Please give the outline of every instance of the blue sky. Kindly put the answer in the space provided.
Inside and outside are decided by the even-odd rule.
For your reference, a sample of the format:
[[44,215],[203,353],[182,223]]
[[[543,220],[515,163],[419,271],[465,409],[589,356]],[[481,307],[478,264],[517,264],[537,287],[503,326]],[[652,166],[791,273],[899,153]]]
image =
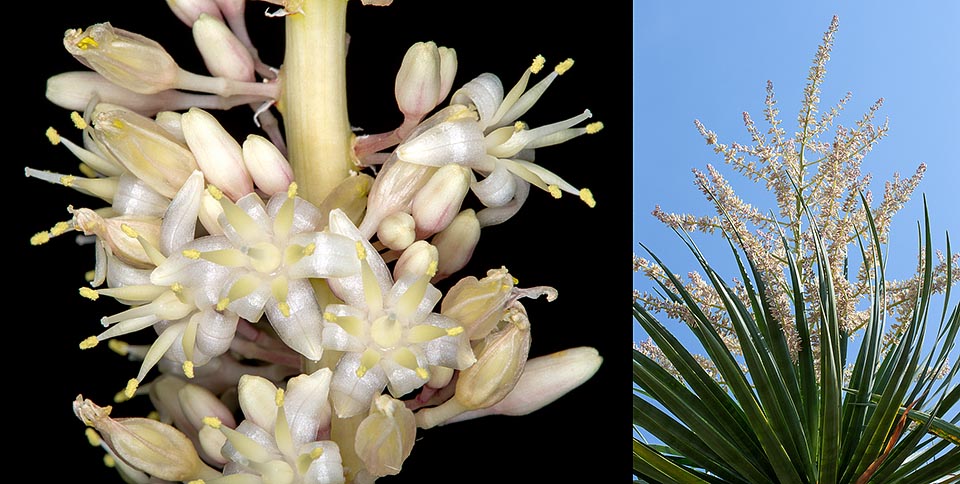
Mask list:
[[[927,165],[926,175],[912,199],[892,222],[888,278],[901,279],[912,275],[917,249],[917,222],[922,219],[922,192],[928,199],[935,247],[944,248],[944,232],[950,231],[955,252],[960,244],[960,214],[955,193],[960,179],[960,158],[956,146],[960,91],[960,3],[951,1],[919,2],[757,2],[634,2],[634,164],[633,231],[635,253],[642,255],[641,241],[679,273],[693,269],[693,259],[674,233],[649,214],[658,203],[665,211],[711,215],[715,212],[693,184],[692,168],[704,169],[709,162],[720,168],[745,199],[762,195],[754,184],[732,171],[704,142],[693,124],[697,118],[725,142],[751,142],[740,113],[748,111],[761,129],[766,129],[762,114],[766,82],[772,80],[784,129],[793,134],[808,69],[833,14],[839,16],[839,26],[821,95],[823,109],[834,104],[849,90],[853,97],[836,122],[850,126],[881,96],[885,101],[877,120],[889,119],[890,132],[865,159],[862,168],[874,175],[873,191],[879,200],[883,185],[896,172],[908,177],[922,161]],[[719,236],[702,236],[695,239],[707,253],[729,258],[729,251]],[[642,290],[652,287],[642,275],[634,275],[634,288]],[[635,330],[634,339],[646,338]]]

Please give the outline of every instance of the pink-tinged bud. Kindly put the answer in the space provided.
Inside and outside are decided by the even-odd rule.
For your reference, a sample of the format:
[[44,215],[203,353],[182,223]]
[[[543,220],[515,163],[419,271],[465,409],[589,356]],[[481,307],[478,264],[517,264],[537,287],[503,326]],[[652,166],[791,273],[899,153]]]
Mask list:
[[434,280],[440,280],[462,269],[470,260],[479,240],[481,231],[480,224],[473,209],[466,209],[461,212],[451,221],[447,227],[433,237],[431,241],[433,245],[437,247],[439,254],[438,270]]
[[407,117],[420,119],[436,107],[440,101],[441,80],[440,55],[435,42],[419,42],[412,45],[406,52],[396,78],[395,85],[395,94],[399,108]]
[[412,411],[407,408],[404,403],[387,395],[381,395],[372,402],[370,413],[358,426],[355,443],[355,450],[370,474],[377,476],[395,475],[399,473],[403,463],[412,451],[416,434],[416,422]]
[[109,416],[112,407],[100,407],[79,395],[73,405],[75,415],[87,425],[96,429],[114,455],[135,469],[157,478],[172,481],[184,481],[221,476],[221,474],[203,463],[189,438],[172,426],[147,418],[120,418],[114,419]]
[[181,125],[181,113],[172,111],[163,111],[158,113],[154,118],[157,124],[182,144],[186,146],[186,142]]
[[253,57],[243,44],[222,20],[204,13],[197,18],[192,27],[193,38],[208,70],[212,75],[242,81],[253,81],[255,77],[255,65]]
[[154,120],[125,109],[107,109],[95,113],[91,135],[100,152],[111,157],[157,192],[168,198],[173,198],[184,182],[198,166],[192,153],[164,129],[159,126]]
[[443,101],[450,92],[453,84],[458,66],[457,56],[454,49],[440,46],[438,50],[440,57],[440,90],[438,98],[438,103]]
[[242,153],[243,161],[255,185],[266,194],[271,196],[277,193],[286,192],[294,180],[293,171],[288,161],[277,147],[264,137],[257,135],[248,135],[242,146]]
[[95,98],[102,102],[121,105],[145,115],[150,115],[173,104],[173,99],[182,95],[178,91],[165,91],[155,94],[141,94],[115,84],[97,72],[87,71],[72,71],[58,74],[49,78],[46,84],[46,98],[56,105],[68,110],[81,111],[86,109],[91,99]]
[[418,238],[425,238],[445,229],[459,212],[464,198],[469,191],[473,172],[468,168],[458,165],[446,165],[440,167],[413,199],[411,207],[411,212],[416,224]]
[[368,238],[374,235],[382,220],[387,216],[398,211],[407,211],[413,198],[435,171],[434,167],[415,164],[394,159],[387,162],[373,181],[367,201],[367,209],[362,221],[358,227],[363,235]]
[[391,250],[404,250],[412,244],[416,239],[416,225],[413,216],[405,212],[396,212],[383,219],[377,230],[377,236],[378,240]]
[[109,23],[101,23],[90,26],[87,30],[71,29],[66,31],[63,42],[68,52],[88,67],[99,73],[109,80],[132,91],[145,94],[155,93],[176,87],[180,70],[178,65],[159,43],[135,33],[115,28]]
[[421,240],[415,242],[405,249],[397,261],[393,271],[395,280],[399,280],[409,276],[418,276],[429,273],[434,270],[438,259],[438,253],[436,248],[426,241]]
[[219,20],[223,19],[222,15],[215,0],[167,0],[167,5],[176,16],[187,26],[192,26],[202,13],[213,17]]
[[450,423],[468,420],[488,415],[507,415],[516,416],[525,415],[537,410],[556,400],[584,383],[594,375],[603,362],[596,349],[589,347],[577,347],[528,360],[521,376],[515,387],[503,400],[488,408],[466,412],[450,419],[444,423]]
[[253,192],[253,183],[244,163],[241,146],[210,113],[198,108],[193,108],[183,114],[181,121],[186,141],[207,181],[225,193],[234,202],[245,195]]

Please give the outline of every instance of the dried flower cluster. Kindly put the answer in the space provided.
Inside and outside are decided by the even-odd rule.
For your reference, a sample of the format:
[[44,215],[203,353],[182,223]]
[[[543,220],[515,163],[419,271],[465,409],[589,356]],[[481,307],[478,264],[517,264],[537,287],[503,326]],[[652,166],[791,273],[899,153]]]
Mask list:
[[[532,126],[523,120],[551,85],[574,65],[570,58],[550,66],[538,55],[507,89],[498,76],[488,72],[455,87],[458,60],[455,49],[421,41],[408,48],[396,77],[394,96],[403,122],[387,132],[358,135],[347,120],[344,79],[346,1],[338,0],[283,1],[267,12],[287,29],[283,65],[265,64],[248,33],[245,0],[173,0],[167,2],[175,16],[189,27],[207,73],[188,71],[158,42],[106,22],[65,31],[62,45],[87,69],[62,73],[47,80],[47,99],[70,112],[76,135],[46,130],[51,144],[64,147],[81,162],[77,175],[26,168],[26,175],[91,196],[68,208],[69,217],[34,235],[30,243],[43,246],[68,233],[96,248],[95,264],[79,294],[90,300],[110,299],[126,307],[101,319],[102,328],[78,343],[88,352],[103,346],[140,363],[139,371],[117,384],[116,406],[134,398],[149,399],[156,417],[115,417],[111,406],[78,395],[72,409],[126,482],[363,483],[399,473],[421,430],[487,415],[524,415],[545,406],[591,378],[602,361],[595,348],[577,347],[542,356],[530,355],[532,321],[520,299],[556,299],[558,291],[548,286],[521,288],[506,267],[491,268],[484,277],[454,276],[470,262],[483,228],[507,222],[524,206],[533,185],[555,198],[570,193],[592,208],[596,203],[589,189],[575,186],[534,161],[534,153],[603,129],[588,109],[556,122]],[[262,132],[238,140],[218,118],[218,110],[249,109]]]
[[[820,112],[820,92],[839,20],[834,17],[812,61],[797,118],[797,130],[791,134],[783,127],[772,84],[768,80],[764,114],[766,130],[756,125],[749,113],[743,112],[743,121],[751,140],[749,144],[721,142],[718,136],[696,120],[694,124],[709,146],[736,172],[755,183],[762,183],[775,196],[776,206],[769,210],[740,198],[720,170],[709,164],[705,171],[693,169],[696,186],[717,208],[717,215],[675,214],[656,207],[651,214],[670,228],[691,232],[722,233],[751,259],[767,288],[769,313],[784,325],[795,356],[797,347],[792,288],[786,272],[788,253],[801,269],[807,321],[816,326],[818,317],[817,283],[812,229],[818,230],[826,246],[832,273],[845,276],[834,278],[841,331],[852,336],[867,323],[870,309],[863,306],[871,294],[870,273],[872,251],[869,225],[860,195],[866,197],[881,243],[886,242],[892,217],[905,205],[919,184],[927,167],[922,162],[909,178],[894,174],[877,201],[870,189],[871,175],[862,171],[863,159],[888,132],[887,122],[876,124],[875,119],[884,99],[879,99],[851,126],[838,125],[837,118],[851,97],[849,93],[829,110]],[[736,350],[738,343],[716,292],[695,272],[685,278],[679,277],[722,334],[728,347]],[[912,315],[911,297],[919,288],[919,275],[908,279],[887,282],[885,308],[898,322],[887,337],[895,337]],[[674,319],[689,320],[688,309],[659,293],[634,291],[634,299],[650,310],[661,312]],[[948,282],[945,257],[952,257],[955,266],[960,254],[937,254],[938,264],[933,269],[933,293],[939,293],[960,279],[956,271]],[[659,266],[642,257],[634,256],[633,270],[673,288],[672,283]],[[863,261],[856,241],[863,241],[868,260]],[[807,207],[813,215],[814,227],[804,212]],[[652,357],[656,355],[642,344],[640,349]]]

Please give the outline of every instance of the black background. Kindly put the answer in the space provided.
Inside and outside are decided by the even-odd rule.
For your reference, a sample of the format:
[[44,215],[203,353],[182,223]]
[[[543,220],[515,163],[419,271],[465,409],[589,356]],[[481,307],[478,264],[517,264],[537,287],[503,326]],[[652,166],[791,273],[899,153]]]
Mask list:
[[[632,321],[628,312],[631,284],[631,124],[631,3],[621,1],[588,7],[581,2],[527,1],[450,2],[421,0],[398,0],[391,7],[363,7],[358,0],[349,0],[348,25],[351,41],[347,67],[350,122],[372,133],[392,128],[402,121],[393,96],[394,77],[407,46],[428,39],[457,50],[459,66],[454,89],[483,72],[496,73],[508,90],[537,53],[546,56],[548,68],[570,56],[577,64],[556,81],[525,118],[532,127],[566,118],[588,109],[606,126],[599,134],[537,151],[537,161],[578,187],[591,187],[598,204],[593,210],[570,195],[557,200],[534,188],[519,214],[502,225],[485,229],[473,260],[459,275],[483,277],[487,269],[506,266],[523,286],[552,285],[560,292],[556,302],[524,300],[533,327],[532,357],[580,345],[597,347],[605,361],[593,379],[548,407],[525,417],[491,417],[418,432],[416,445],[401,474],[377,482],[628,482],[631,478],[630,348]],[[63,31],[104,21],[159,41],[188,70],[206,74],[187,28],[159,1],[62,2],[31,18],[14,18],[29,24],[28,35],[17,35],[16,56],[8,65],[7,84],[14,108],[6,119],[8,139],[8,186],[7,209],[17,217],[7,231],[7,342],[16,392],[7,392],[6,421],[14,423],[16,437],[8,436],[32,462],[28,468],[41,481],[121,482],[115,472],[101,465],[102,451],[88,445],[70,404],[78,393],[106,405],[139,367],[113,354],[104,345],[81,353],[77,345],[84,338],[102,330],[98,318],[124,308],[112,301],[89,302],[76,294],[94,260],[92,246],[78,247],[69,234],[40,247],[30,247],[29,236],[69,217],[66,205],[100,207],[103,203],[65,188],[23,177],[23,166],[76,174],[77,161],[62,147],[50,146],[43,134],[49,125],[78,142],[67,112],[45,101],[44,80],[61,71],[85,69],[62,48]],[[247,11],[252,36],[266,62],[277,67],[282,59],[282,20],[261,17],[268,3],[250,2]],[[142,416],[150,407],[145,396],[115,407],[115,416]],[[239,122],[227,121],[239,140],[255,129],[244,107]],[[126,339],[134,342],[153,337],[152,330]]]

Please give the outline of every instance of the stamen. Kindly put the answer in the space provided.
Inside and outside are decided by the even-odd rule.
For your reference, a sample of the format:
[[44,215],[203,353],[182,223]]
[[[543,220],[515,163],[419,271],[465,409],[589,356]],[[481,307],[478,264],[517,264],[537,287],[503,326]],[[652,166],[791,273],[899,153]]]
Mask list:
[[53,236],[57,236],[61,235],[72,228],[72,227],[69,223],[61,221],[54,225],[50,230],[50,234]]
[[328,312],[324,312],[323,314],[323,318],[325,321],[332,322],[336,322],[338,318],[335,314]]
[[427,270],[426,271],[426,276],[433,278],[436,274],[438,270],[438,261],[432,260],[428,266]]
[[87,36],[78,41],[76,45],[79,49],[86,50],[90,48],[98,48],[99,45],[94,38]]
[[61,138],[59,134],[56,129],[52,127],[48,127],[48,128],[45,132],[46,137],[52,145],[57,145],[61,142]]
[[296,182],[291,182],[291,183],[288,188],[287,193],[288,198],[292,199],[296,197],[298,188]]
[[223,197],[223,192],[215,186],[213,185],[208,185],[207,190],[210,194],[215,200],[220,201]]
[[194,362],[188,360],[183,363],[182,368],[184,374],[187,378],[191,379],[195,377],[194,368]]
[[559,75],[561,75],[568,71],[573,65],[574,63],[573,59],[568,58],[556,66],[554,70]]
[[561,198],[562,192],[557,185],[552,184],[547,187],[549,192],[553,198],[557,199]]
[[602,122],[599,121],[588,124],[586,127],[586,134],[594,134],[602,130],[604,126]]
[[216,304],[216,309],[218,312],[222,312],[226,309],[230,302],[230,298],[226,297],[224,297],[218,301],[217,306]]
[[363,245],[360,241],[356,241],[356,250],[358,259],[363,260],[367,259],[366,258],[366,254],[365,249]]
[[291,311],[290,313],[290,308],[287,302],[279,302],[278,304],[278,308],[283,316],[286,317],[290,317]]
[[123,393],[128,399],[132,398],[135,394],[139,385],[139,381],[135,378],[131,378],[133,379],[128,380],[127,385],[123,392]]
[[88,165],[82,163],[78,165],[78,168],[82,174],[89,178],[95,178],[100,175],[92,168]]
[[579,191],[580,199],[583,201],[591,208],[595,207],[596,203],[591,191],[588,189],[584,188]]
[[81,130],[86,129],[88,125],[81,115],[75,111],[71,111],[70,118],[73,122],[76,128]]
[[196,260],[200,258],[202,253],[198,250],[194,249],[186,249],[181,252],[184,256],[190,259]]
[[108,342],[108,348],[118,354],[122,356],[127,356],[129,352],[129,344],[123,341],[115,339],[109,339]]
[[99,293],[95,290],[88,287],[81,287],[79,290],[79,294],[83,297],[95,301],[99,298]]
[[38,232],[30,238],[31,245],[35,246],[42,245],[50,241],[51,235],[49,232]]
[[82,350],[90,349],[98,345],[99,341],[96,336],[91,336],[86,338],[79,344],[79,348]]
[[282,407],[284,403],[284,391],[282,388],[278,388],[275,394],[275,403],[278,407]]
[[309,454],[309,455],[312,460],[316,460],[317,459],[323,455],[323,448],[319,447],[317,447],[312,450]]
[[85,428],[85,435],[87,438],[90,445],[95,447],[99,447],[101,443],[101,439],[99,434],[92,428]]
[[448,336],[455,336],[463,333],[466,330],[461,326],[455,326],[457,327],[448,328],[446,331]]
[[203,418],[202,419],[202,423],[214,429],[220,429],[221,425],[221,421],[217,418],[212,416],[208,416]]
[[316,246],[314,243],[311,243],[304,247],[302,251],[302,255],[305,257],[312,255],[314,253]]
[[157,421],[160,421],[160,416],[159,414],[155,409],[147,414],[146,418]]
[[545,58],[541,55],[537,55],[533,60],[530,70],[533,74],[538,74],[545,64]]
[[113,457],[113,456],[109,454],[105,454],[103,457],[103,462],[106,467],[110,468],[114,468],[116,465],[116,461]]

